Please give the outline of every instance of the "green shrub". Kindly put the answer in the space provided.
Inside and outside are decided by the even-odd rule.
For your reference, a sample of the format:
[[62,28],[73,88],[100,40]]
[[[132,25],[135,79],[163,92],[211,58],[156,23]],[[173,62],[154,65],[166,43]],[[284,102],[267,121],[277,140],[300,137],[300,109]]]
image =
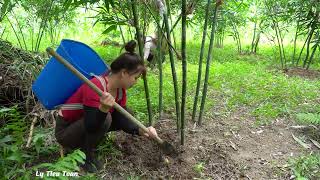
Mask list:
[[298,113],[296,116],[296,121],[301,124],[307,124],[320,125],[320,114],[312,113]]

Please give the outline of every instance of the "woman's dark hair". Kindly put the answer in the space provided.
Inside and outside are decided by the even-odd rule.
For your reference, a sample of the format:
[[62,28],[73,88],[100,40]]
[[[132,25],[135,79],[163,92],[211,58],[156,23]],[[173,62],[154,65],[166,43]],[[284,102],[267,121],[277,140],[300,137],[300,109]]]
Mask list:
[[140,57],[135,53],[136,41],[132,40],[125,45],[125,48],[126,52],[122,54],[114,60],[111,64],[111,72],[113,73],[117,73],[124,69],[129,73],[132,74],[136,73],[140,71],[145,74],[145,70],[144,63]]

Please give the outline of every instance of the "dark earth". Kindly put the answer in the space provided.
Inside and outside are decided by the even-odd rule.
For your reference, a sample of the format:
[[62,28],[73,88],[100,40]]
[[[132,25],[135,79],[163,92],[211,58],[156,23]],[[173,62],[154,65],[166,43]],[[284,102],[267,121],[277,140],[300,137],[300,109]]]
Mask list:
[[[294,158],[306,153],[306,150],[299,145],[292,137],[292,133],[298,136],[300,132],[297,131],[288,119],[277,119],[272,124],[265,126],[256,126],[254,120],[245,109],[239,109],[233,112],[229,112],[221,113],[221,107],[211,109],[214,115],[205,121],[201,127],[188,126],[185,145],[183,147],[179,145],[178,139],[173,120],[165,118],[155,125],[159,132],[159,136],[176,146],[179,153],[177,157],[166,156],[162,154],[156,143],[152,142],[144,137],[133,137],[124,133],[116,132],[115,148],[121,152],[116,157],[108,155],[105,156],[105,169],[98,174],[104,179],[126,179],[128,176],[132,178],[137,177],[144,179],[253,179],[288,179],[293,178],[288,162],[289,158]],[[311,148],[317,150],[315,146]]]

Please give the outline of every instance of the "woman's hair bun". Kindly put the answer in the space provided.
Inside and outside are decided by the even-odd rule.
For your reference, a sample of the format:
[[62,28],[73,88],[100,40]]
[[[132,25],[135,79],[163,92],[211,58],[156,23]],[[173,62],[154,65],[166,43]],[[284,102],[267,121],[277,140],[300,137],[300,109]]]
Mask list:
[[134,53],[136,45],[136,41],[134,40],[132,40],[128,42],[125,46],[126,51],[130,53]]

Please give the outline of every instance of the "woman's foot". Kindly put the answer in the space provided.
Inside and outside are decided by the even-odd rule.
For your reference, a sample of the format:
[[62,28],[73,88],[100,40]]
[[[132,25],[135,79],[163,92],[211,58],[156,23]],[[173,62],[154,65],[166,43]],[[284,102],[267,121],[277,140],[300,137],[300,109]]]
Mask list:
[[95,156],[92,152],[87,158],[86,157],[85,163],[82,167],[84,170],[90,173],[94,173],[102,169],[103,167],[103,162],[101,161],[97,158]]

